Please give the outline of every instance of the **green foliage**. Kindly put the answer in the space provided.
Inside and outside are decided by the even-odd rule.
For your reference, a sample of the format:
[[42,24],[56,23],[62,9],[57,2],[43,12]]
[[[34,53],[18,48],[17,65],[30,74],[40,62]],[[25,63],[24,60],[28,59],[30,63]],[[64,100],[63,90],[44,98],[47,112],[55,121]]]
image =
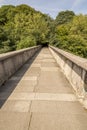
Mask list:
[[77,15],[75,15],[73,11],[67,11],[69,10],[63,11],[61,11],[57,16],[55,20],[54,20],[49,16],[38,11],[37,11],[29,6],[24,4],[16,6],[8,5],[7,5],[0,7],[0,53],[2,53],[15,50],[29,47],[37,45],[42,45],[50,42],[50,44],[65,50],[81,56],[87,58],[87,15],[81,15],[83,14]]
[[67,11],[63,11],[59,12],[59,13],[56,18],[55,23],[56,21],[56,25],[65,24],[71,21],[75,15],[73,11],[65,10]]
[[37,45],[36,44],[36,40],[33,36],[29,36],[21,40],[17,46],[17,49],[21,49],[33,46]]
[[[60,24],[55,26],[55,32],[54,41],[56,41],[54,44],[54,42],[52,43],[53,45],[62,49],[73,53],[77,55],[81,56],[85,58],[87,58],[87,16],[85,16],[81,14],[80,15],[74,16],[72,20],[71,20],[67,23],[68,22],[63,23],[63,22]],[[60,15],[62,13],[64,13],[62,12],[60,13],[58,14]],[[58,22],[60,22],[59,18],[58,20],[57,18]]]
[[0,53],[5,52],[12,51],[14,50],[28,47],[40,44],[44,44],[49,39],[50,29],[50,24],[52,20],[48,15],[43,14],[40,12],[35,10],[27,5],[22,4],[15,7],[16,6],[8,5],[2,6],[0,9]]

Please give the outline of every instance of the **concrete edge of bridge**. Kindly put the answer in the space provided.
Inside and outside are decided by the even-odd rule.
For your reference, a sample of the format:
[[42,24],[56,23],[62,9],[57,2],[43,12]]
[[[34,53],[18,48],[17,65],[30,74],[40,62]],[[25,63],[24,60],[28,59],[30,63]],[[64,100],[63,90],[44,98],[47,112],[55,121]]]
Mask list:
[[20,68],[29,60],[38,52],[40,51],[41,47],[42,46],[35,46],[33,47],[28,48],[24,49],[23,49],[16,51],[3,54],[0,55],[0,85],[1,87],[3,83],[4,85],[4,81],[5,83],[14,73],[18,71],[19,67]]
[[[87,60],[83,58],[81,58],[79,57],[64,51],[60,49],[55,48],[57,47],[49,46],[49,49],[52,54],[54,57],[56,61],[62,70],[68,80],[72,86],[74,90],[76,97],[77,95],[78,100],[82,105],[86,110],[87,108],[87,66],[86,68],[87,64]],[[85,66],[84,64],[85,62]]]

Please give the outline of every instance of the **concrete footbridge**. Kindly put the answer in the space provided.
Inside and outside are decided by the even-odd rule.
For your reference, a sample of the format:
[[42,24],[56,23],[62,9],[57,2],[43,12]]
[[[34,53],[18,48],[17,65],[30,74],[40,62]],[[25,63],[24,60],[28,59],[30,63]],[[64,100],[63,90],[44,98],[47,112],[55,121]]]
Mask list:
[[21,50],[0,55],[0,130],[87,130],[87,95],[86,90],[87,92],[87,60],[74,55],[64,51],[51,46],[47,47],[41,48],[41,46],[36,46],[38,47],[33,47],[26,49]]

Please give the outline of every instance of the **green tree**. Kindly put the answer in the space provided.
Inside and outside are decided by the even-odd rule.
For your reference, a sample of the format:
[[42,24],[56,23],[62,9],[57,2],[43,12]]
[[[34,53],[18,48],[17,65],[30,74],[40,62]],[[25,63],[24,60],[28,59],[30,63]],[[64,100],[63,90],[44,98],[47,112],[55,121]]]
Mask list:
[[50,31],[51,27],[50,27],[52,19],[48,15],[44,14],[40,13],[42,12],[37,11],[31,7],[27,5],[23,4],[15,7],[16,6],[8,5],[2,6],[0,9],[0,50],[1,50],[0,52],[4,52],[11,51],[18,49],[24,48],[35,45],[42,44],[43,44],[48,41],[48,40],[50,36]]
[[58,12],[60,13],[58,14],[55,21],[56,25],[64,24],[68,23],[72,20],[75,15],[76,14],[72,11],[67,10],[65,11]]
[[23,40],[22,38],[21,40],[17,46],[17,49],[21,49],[26,48],[33,46],[37,45],[36,44],[36,41],[34,37],[33,36],[30,36],[26,37],[25,39],[25,36]]
[[56,42],[54,43],[52,44],[55,45],[55,46],[70,52],[83,57],[87,57],[87,16],[85,16],[81,14],[80,15],[74,16],[72,20],[69,22],[63,23],[59,25],[56,25],[55,30],[55,36]]

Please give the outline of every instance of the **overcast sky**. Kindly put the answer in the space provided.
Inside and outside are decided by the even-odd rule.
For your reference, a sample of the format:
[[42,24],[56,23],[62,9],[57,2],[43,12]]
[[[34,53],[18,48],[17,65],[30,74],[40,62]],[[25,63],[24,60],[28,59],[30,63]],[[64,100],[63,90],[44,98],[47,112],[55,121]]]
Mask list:
[[8,4],[16,5],[23,4],[27,4],[31,6],[37,10],[38,10],[44,13],[48,14],[52,17],[55,18],[58,13],[59,12],[63,10],[72,10],[77,14],[81,13],[86,14],[87,14],[87,0],[0,0],[0,5],[10,5]]

